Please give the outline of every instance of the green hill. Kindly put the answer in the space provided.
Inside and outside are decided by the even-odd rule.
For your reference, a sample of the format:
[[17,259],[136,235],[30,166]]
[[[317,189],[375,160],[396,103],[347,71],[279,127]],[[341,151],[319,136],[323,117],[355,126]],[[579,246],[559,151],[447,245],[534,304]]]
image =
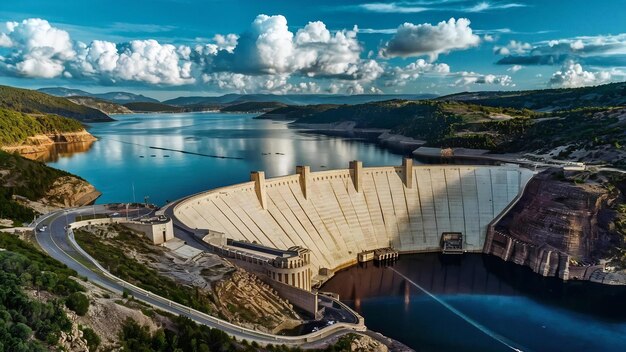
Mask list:
[[282,103],[272,102],[244,102],[225,107],[220,110],[223,112],[265,112],[273,110],[279,108],[285,107],[288,105]]
[[[394,133],[402,134],[409,137],[425,140],[432,144],[437,144],[445,139],[465,131],[476,131],[488,130],[492,125],[501,124],[513,119],[522,121],[541,115],[532,111],[507,108],[486,107],[458,102],[420,101],[390,100],[390,101],[353,105],[347,105],[324,109],[316,112],[312,109],[298,111],[304,116],[297,118],[296,123],[320,124],[336,123],[348,121],[354,121],[357,128],[389,129]],[[296,117],[297,113],[291,112],[292,117]]]
[[132,102],[134,103],[129,103],[122,105],[134,112],[167,112],[171,113],[186,112],[185,108],[170,105],[156,102]]
[[15,154],[10,154],[0,150],[0,209],[1,217],[15,220],[19,222],[28,222],[32,220],[34,215],[34,211],[11,199],[13,195],[18,195],[33,200],[37,200],[44,196],[58,178],[66,176],[74,176],[66,172],[46,166],[44,163],[27,159]]
[[37,91],[4,86],[0,86],[0,107],[25,113],[34,114],[54,114],[85,122],[98,122],[113,121],[110,117],[101,111],[74,103],[65,98],[51,96]]
[[469,103],[498,107],[503,107],[524,108],[536,110],[552,111],[557,110],[568,110],[586,107],[597,107],[626,106],[626,82],[620,82],[590,87],[534,90],[522,91],[490,92],[467,92],[450,95],[437,98],[437,100],[452,101],[463,101]]
[[64,132],[76,132],[85,129],[79,121],[51,114],[43,115],[39,115],[27,114],[3,108],[0,108],[0,146],[14,145],[25,141],[28,137],[40,134],[50,134]]
[[97,98],[86,96],[72,96],[67,98],[69,100],[77,104],[89,107],[95,109],[99,110],[107,114],[121,114],[132,113],[132,111],[125,106]]
[[339,105],[327,104],[316,105],[294,106],[293,105],[281,107],[269,111],[262,115],[255,117],[257,119],[277,119],[294,120],[311,116],[318,113],[331,109],[337,108],[341,106]]
[[318,124],[336,124],[352,120],[357,128],[389,129],[393,133],[426,141],[428,146],[485,149],[495,152],[515,152],[552,153],[553,157],[569,160],[608,163],[621,167],[626,166],[626,155],[623,151],[626,144],[626,108],[613,108],[609,107],[576,109],[546,113],[508,107],[494,107],[449,100],[413,101],[392,100],[384,102],[319,108],[317,112],[314,108],[290,107],[276,110],[266,114],[266,118],[272,118],[276,112],[281,112],[295,119],[295,123]]

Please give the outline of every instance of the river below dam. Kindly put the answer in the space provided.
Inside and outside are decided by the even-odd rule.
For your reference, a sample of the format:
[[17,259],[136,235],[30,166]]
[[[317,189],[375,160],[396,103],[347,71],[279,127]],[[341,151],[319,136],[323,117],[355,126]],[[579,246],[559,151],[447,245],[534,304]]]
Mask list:
[[586,282],[563,282],[557,279],[541,277],[525,267],[502,261],[496,257],[478,254],[446,255],[432,253],[424,254],[401,255],[398,261],[389,265],[378,265],[372,262],[357,265],[339,272],[323,286],[322,290],[339,294],[341,299],[365,317],[367,327],[394,338],[419,351],[509,351],[517,349],[523,351],[623,351],[626,341],[626,287],[612,287]]
[[[379,266],[372,263],[352,267],[339,272],[322,289],[335,292],[347,303],[363,315],[369,328],[396,339],[419,351],[509,351],[515,349],[526,351],[622,351],[626,345],[626,288],[603,286],[586,282],[563,282],[538,276],[527,268],[504,262],[494,257],[472,254],[445,257],[438,254],[401,255],[400,260],[389,266]],[[286,121],[254,120],[251,114],[187,113],[183,114],[147,114],[115,115],[116,122],[91,124],[88,129],[99,140],[89,145],[58,146],[44,161],[49,165],[81,176],[103,193],[97,203],[140,201],[146,200],[157,205],[212,188],[248,181],[250,171],[263,169],[268,177],[294,174],[296,165],[308,165],[315,171],[347,167],[350,160],[359,159],[367,166],[401,165],[401,157],[372,143],[308,133],[289,127]]]

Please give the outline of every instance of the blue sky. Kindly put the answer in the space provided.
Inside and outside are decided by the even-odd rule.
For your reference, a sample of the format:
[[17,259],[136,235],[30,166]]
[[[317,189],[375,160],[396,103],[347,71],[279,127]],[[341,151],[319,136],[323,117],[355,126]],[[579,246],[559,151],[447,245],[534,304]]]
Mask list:
[[550,87],[574,87],[626,80],[626,1],[610,0],[591,3],[587,1],[514,1],[416,0],[386,2],[380,1],[213,1],[187,0],[125,1],[115,0],[19,0],[0,3],[0,83],[31,88],[60,85],[93,91],[128,90],[163,98],[184,95],[213,95],[234,92],[349,94],[374,93],[429,93],[444,94],[462,91],[535,89]]

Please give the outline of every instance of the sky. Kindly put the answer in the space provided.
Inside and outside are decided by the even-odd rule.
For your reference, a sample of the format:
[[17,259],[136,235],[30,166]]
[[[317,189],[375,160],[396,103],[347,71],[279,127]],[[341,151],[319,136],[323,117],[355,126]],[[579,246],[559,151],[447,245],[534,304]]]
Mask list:
[[229,0],[0,0],[0,84],[31,88],[58,86],[82,89],[92,92],[129,91],[164,99],[184,95],[219,95],[229,93],[315,94],[447,94],[464,91],[537,89],[586,86],[626,80],[626,0],[582,1],[539,0],[535,1],[509,0],[476,1],[458,0],[357,1],[319,0],[313,1]]

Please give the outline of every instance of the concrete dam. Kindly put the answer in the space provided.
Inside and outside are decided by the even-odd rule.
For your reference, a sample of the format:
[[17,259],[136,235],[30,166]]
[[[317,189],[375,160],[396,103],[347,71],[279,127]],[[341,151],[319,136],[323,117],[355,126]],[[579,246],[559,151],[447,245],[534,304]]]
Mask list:
[[351,162],[349,169],[312,172],[308,166],[300,166],[294,175],[266,179],[263,172],[252,172],[252,181],[212,190],[186,198],[174,206],[173,215],[188,228],[221,234],[230,239],[254,243],[283,250],[294,247],[309,248],[312,274],[332,271],[356,263],[358,253],[389,247],[401,252],[440,251],[442,234],[449,232],[462,233],[464,251],[479,252],[483,250],[489,224],[517,198],[533,175],[533,171],[513,165],[492,166],[432,165],[413,165],[412,159],[405,159],[401,167],[363,167],[359,161]]

